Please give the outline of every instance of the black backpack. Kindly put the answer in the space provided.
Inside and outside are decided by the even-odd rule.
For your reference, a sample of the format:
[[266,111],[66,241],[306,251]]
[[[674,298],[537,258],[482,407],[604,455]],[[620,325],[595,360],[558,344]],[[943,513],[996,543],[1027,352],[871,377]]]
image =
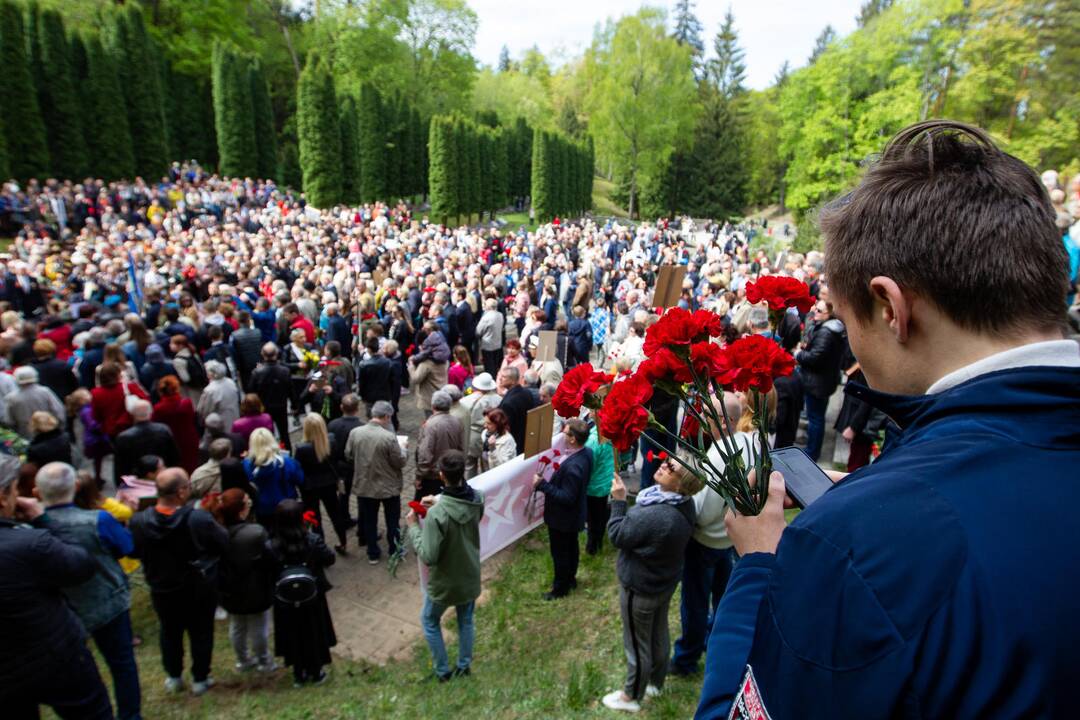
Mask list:
[[205,388],[209,382],[203,362],[194,352],[190,357],[185,358],[189,377],[188,386],[193,388],[200,389]]
[[283,568],[275,582],[274,591],[274,596],[278,601],[296,608],[308,603],[315,599],[318,594],[318,583],[315,574],[305,565],[290,565]]

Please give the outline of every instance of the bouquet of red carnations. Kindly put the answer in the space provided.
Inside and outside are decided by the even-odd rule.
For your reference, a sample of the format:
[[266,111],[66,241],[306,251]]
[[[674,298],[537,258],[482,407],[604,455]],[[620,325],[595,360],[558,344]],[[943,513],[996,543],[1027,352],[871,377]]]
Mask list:
[[[599,434],[621,452],[626,452],[642,436],[661,451],[666,450],[644,431],[650,429],[666,437],[680,450],[669,457],[698,476],[740,514],[757,515],[767,499],[771,463],[768,452],[769,412],[763,397],[772,389],[775,378],[792,374],[795,360],[772,339],[761,335],[746,336],[724,347],[712,340],[723,333],[722,317],[710,311],[670,308],[647,331],[643,349],[646,358],[634,373],[617,379],[581,365],[567,373],[552,403],[562,417],[577,417],[583,405],[597,412]],[[752,302],[768,302],[774,329],[789,306],[807,312],[814,302],[805,284],[791,277],[765,277],[747,286],[747,298]],[[749,405],[754,408],[757,442],[749,444],[750,464],[729,430],[734,424],[719,400],[725,391],[740,391],[757,395]],[[679,399],[687,417],[683,432],[677,434],[660,424],[646,406],[658,388]],[[711,431],[723,464],[719,468],[705,450],[705,433]],[[752,486],[747,479],[752,468],[758,481]]]

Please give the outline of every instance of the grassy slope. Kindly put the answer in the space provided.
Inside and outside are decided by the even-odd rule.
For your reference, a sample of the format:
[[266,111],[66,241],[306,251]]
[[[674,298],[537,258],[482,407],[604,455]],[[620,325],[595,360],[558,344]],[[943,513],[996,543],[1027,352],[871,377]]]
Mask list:
[[[143,689],[145,718],[242,718],[246,720],[318,718],[440,718],[473,717],[492,719],[609,718],[616,716],[598,702],[604,693],[621,686],[625,670],[614,568],[615,552],[608,546],[599,557],[582,556],[578,591],[565,600],[548,603],[539,599],[552,573],[545,531],[539,530],[521,544],[488,590],[488,598],[476,613],[477,634],[472,678],[441,685],[421,681],[429,672],[427,646],[420,642],[412,659],[380,667],[334,659],[330,682],[318,688],[293,689],[290,673],[282,669],[270,677],[236,673],[225,621],[216,624],[213,673],[218,685],[202,698],[165,695],[157,645],[157,625],[144,588],[136,589],[133,613],[135,629],[145,639],[137,654]],[[648,702],[643,716],[655,718],[685,718],[693,714],[701,680],[671,678],[664,695]],[[670,610],[673,639],[678,635],[678,593]],[[453,642],[449,652],[453,661],[457,645]],[[98,661],[108,684],[107,667]],[[456,635],[446,630],[448,640]]]

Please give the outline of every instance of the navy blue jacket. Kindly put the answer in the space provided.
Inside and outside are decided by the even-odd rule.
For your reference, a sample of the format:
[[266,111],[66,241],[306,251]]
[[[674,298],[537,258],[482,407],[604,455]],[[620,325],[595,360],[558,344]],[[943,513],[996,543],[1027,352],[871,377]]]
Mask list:
[[545,495],[544,514],[544,522],[553,529],[564,532],[579,532],[585,527],[586,513],[586,491],[592,468],[592,450],[584,447],[562,461],[558,470],[553,473],[550,479],[540,483],[536,488]]
[[756,553],[743,557],[733,572],[709,640],[707,672],[697,718],[724,718],[749,664],[771,718],[1041,718],[1075,717],[1080,703],[1080,615],[1075,610],[1080,591],[1080,545],[1075,538],[1075,512],[1080,503],[1080,368],[1028,367],[988,373],[933,396],[898,397],[855,386],[848,391],[886,413],[903,430],[877,462],[848,476],[802,513],[784,531],[776,555]]

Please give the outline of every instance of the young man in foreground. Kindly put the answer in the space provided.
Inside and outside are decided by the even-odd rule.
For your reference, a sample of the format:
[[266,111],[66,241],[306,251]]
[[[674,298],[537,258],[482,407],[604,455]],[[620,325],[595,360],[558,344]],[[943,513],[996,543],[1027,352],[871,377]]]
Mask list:
[[998,149],[982,130],[942,120],[911,126],[895,137],[855,191],[822,212],[830,296],[870,386],[847,390],[889,415],[902,431],[877,462],[846,477],[785,527],[783,480],[774,473],[765,510],[757,517],[727,516],[728,529],[741,558],[732,575],[710,639],[699,718],[1065,718],[1080,706],[1080,619],[1074,607],[1080,588],[1080,550],[1073,531],[1080,490],[1074,476],[1080,457],[1080,345],[1063,337],[1068,266],[1048,197],[1034,171]]

